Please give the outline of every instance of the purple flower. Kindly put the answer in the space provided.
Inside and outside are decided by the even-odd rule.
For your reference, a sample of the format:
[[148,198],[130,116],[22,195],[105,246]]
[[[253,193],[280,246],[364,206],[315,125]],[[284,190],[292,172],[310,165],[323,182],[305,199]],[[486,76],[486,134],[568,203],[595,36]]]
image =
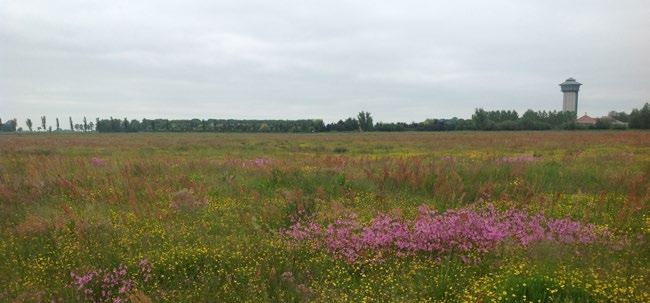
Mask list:
[[244,160],[238,161],[236,162],[240,162],[242,167],[245,168],[256,168],[258,169],[267,168],[272,164],[272,160],[268,158],[262,157],[258,158],[257,158],[250,160]]
[[[80,274],[71,271],[72,282],[71,284],[85,301],[96,302],[126,302],[129,294],[135,289],[135,283],[129,275],[127,269],[123,264],[111,270],[95,270]],[[140,262],[141,268],[149,266],[145,259]]]
[[152,270],[152,266],[147,259],[143,259],[139,261],[138,265],[140,270],[140,274],[142,275],[144,282],[148,282],[149,279],[151,279],[152,273],[151,275]]
[[91,164],[96,167],[100,167],[105,166],[107,161],[103,159],[97,157],[93,157],[91,160]]
[[296,223],[283,232],[294,243],[310,242],[314,247],[325,249],[337,257],[353,262],[359,257],[368,253],[392,252],[400,256],[418,253],[428,253],[437,257],[442,254],[455,253],[459,254],[463,260],[470,261],[470,256],[476,256],[494,249],[508,239],[524,248],[536,242],[545,241],[567,244],[586,244],[608,239],[610,234],[607,230],[596,232],[595,226],[568,219],[549,219],[540,214],[532,216],[523,211],[514,209],[501,213],[497,212],[491,204],[486,210],[478,211],[465,208],[438,213],[423,205],[418,208],[419,216],[414,220],[403,220],[383,214],[376,217],[365,227],[360,224],[354,215],[340,219],[323,229],[317,223]]

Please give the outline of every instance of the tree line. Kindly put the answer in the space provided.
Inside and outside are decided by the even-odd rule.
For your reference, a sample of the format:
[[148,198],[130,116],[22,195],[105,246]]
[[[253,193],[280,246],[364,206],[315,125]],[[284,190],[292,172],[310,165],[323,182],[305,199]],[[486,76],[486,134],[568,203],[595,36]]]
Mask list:
[[[529,110],[520,115],[515,110],[505,110],[487,111],[481,108],[477,109],[470,119],[455,118],[447,119],[430,119],[420,122],[398,122],[388,123],[382,122],[374,123],[371,113],[363,111],[352,117],[326,124],[320,119],[284,120],[248,120],[226,119],[153,119],[132,120],[111,118],[88,121],[85,116],[80,123],[76,123],[69,117],[69,128],[62,129],[59,118],[55,118],[55,125],[47,125],[47,117],[41,116],[40,125],[34,125],[31,119],[26,119],[25,123],[29,131],[58,131],[87,132],[91,131],[104,132],[271,132],[275,133],[296,132],[304,133],[313,132],[387,131],[444,131],[467,130],[538,130],[561,129],[600,129],[619,128],[650,129],[650,104],[646,103],[642,108],[633,110],[628,114],[624,112],[610,112],[607,117],[599,118],[594,125],[585,126],[576,122],[576,113],[560,111],[537,111]],[[5,132],[25,131],[18,126],[15,118],[4,122],[0,118],[0,131]]]
[[301,120],[246,120],[224,119],[178,119],[174,120],[164,119],[147,119],[139,120],[117,119],[111,118],[97,121],[96,128],[97,132],[273,132],[277,133],[282,132],[322,132],[325,126],[322,120],[318,119],[311,120],[307,119]]
[[[597,118],[595,125],[582,125],[577,122],[576,112],[554,111],[537,111],[529,110],[520,116],[515,110],[505,110],[487,111],[481,108],[476,109],[471,119],[454,118],[448,119],[428,119],[424,121],[407,123],[403,122],[386,123],[380,122],[373,125],[372,118],[369,113],[360,112],[357,119],[351,117],[326,126],[326,131],[352,131],[356,130],[367,131],[447,131],[470,130],[486,130],[490,131],[507,130],[540,130],[563,129],[569,130],[580,129],[623,129],[627,128],[638,129],[650,129],[650,104],[646,103],[641,109],[635,109],[629,114],[622,112],[610,112],[607,117]],[[361,121],[370,121],[370,124],[365,124]]]

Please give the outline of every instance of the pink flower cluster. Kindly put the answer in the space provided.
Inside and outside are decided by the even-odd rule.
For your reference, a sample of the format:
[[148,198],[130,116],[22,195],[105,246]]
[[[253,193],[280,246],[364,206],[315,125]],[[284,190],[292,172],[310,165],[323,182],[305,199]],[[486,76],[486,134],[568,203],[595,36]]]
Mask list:
[[598,232],[592,224],[584,224],[568,219],[551,219],[539,214],[532,216],[520,210],[510,210],[506,212],[498,212],[491,206],[481,212],[465,208],[438,213],[425,206],[421,206],[416,220],[399,219],[386,215],[375,217],[367,226],[363,227],[354,215],[338,220],[324,228],[315,223],[296,223],[284,232],[293,242],[310,244],[328,251],[351,262],[368,253],[394,252],[398,255],[408,255],[416,253],[428,253],[438,256],[442,254],[457,253],[464,258],[487,252],[507,241],[525,247],[533,243],[543,241],[583,244],[591,243],[610,235],[606,230]]
[[268,158],[262,157],[258,158],[254,158],[256,159],[242,161],[242,167],[247,168],[264,168],[268,167],[272,164],[272,160]]
[[152,275],[152,266],[150,262],[146,259],[143,259],[139,261],[138,266],[144,282],[148,282],[151,279]]
[[107,161],[103,159],[97,157],[93,157],[91,160],[91,164],[96,167],[100,167],[105,166]]
[[[71,271],[72,282],[71,285],[79,294],[84,301],[93,302],[106,302],[119,303],[128,301],[128,296],[135,288],[136,284],[123,264],[111,270],[94,270],[85,272],[80,274]],[[152,268],[150,263],[145,258],[138,263],[140,274],[145,282],[151,278],[151,272]]]

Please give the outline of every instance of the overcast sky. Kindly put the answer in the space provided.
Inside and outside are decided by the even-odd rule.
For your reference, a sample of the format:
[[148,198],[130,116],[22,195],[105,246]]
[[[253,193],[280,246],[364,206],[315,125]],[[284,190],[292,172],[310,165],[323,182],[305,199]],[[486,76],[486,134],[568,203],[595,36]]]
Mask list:
[[376,121],[416,121],[436,117],[470,117],[474,109],[561,110],[562,96],[558,84],[573,76],[582,84],[578,111],[600,116],[610,110],[629,110],[650,101],[650,2],[646,0],[527,1],[523,0],[463,1],[284,1],[280,0],[238,1],[108,1],[0,0],[0,118],[36,119],[43,114],[49,117],[87,117],[244,118],[322,118],[329,121],[350,116],[363,109],[372,112]]

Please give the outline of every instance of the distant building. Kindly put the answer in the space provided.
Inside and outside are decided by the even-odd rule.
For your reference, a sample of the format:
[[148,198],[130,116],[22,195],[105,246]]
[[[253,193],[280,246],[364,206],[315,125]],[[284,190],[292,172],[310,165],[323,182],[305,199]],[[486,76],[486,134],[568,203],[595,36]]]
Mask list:
[[606,123],[603,125],[608,125],[622,127],[627,127],[627,123],[623,122],[620,121],[610,116],[604,116],[599,118],[595,118],[588,116],[586,112],[585,114],[576,120],[576,123],[580,125],[587,126],[592,126],[596,125],[599,120],[602,123]]
[[618,120],[613,117],[608,115],[609,116],[604,116],[600,118],[600,120],[608,123],[614,126],[627,127],[628,125],[629,124]]
[[591,125],[595,125],[598,119],[588,116],[586,112],[584,115],[576,120],[577,125],[578,124],[587,126]]
[[564,94],[563,99],[563,111],[571,111],[577,113],[578,99],[578,93],[579,89],[582,84],[578,82],[573,78],[569,78],[564,82],[560,84],[561,90]]

